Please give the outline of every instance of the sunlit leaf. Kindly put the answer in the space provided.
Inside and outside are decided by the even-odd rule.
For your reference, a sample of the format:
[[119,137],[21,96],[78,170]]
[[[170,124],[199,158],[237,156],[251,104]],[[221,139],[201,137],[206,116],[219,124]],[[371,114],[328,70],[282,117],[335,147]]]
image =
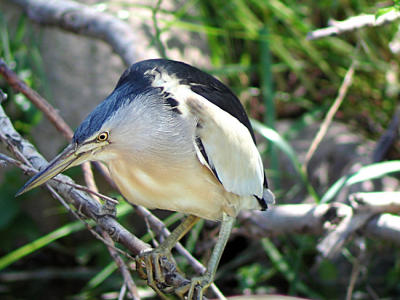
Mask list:
[[363,167],[358,171],[350,175],[344,176],[337,180],[324,195],[321,200],[322,203],[330,201],[343,187],[352,185],[353,184],[369,180],[380,178],[391,173],[400,172],[400,159],[395,161],[390,161],[371,164]]

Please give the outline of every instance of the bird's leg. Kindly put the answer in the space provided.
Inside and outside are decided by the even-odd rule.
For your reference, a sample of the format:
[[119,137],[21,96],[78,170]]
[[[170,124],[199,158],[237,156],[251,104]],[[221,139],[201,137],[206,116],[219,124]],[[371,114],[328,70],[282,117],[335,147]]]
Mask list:
[[174,291],[182,298],[187,292],[187,299],[190,300],[194,299],[197,300],[201,300],[203,297],[203,293],[206,288],[213,282],[218,265],[224,249],[228,240],[234,224],[235,218],[224,213],[219,234],[217,242],[214,248],[207,266],[206,272],[201,276],[192,278],[191,283],[183,286]]
[[[172,249],[175,245],[198,221],[199,217],[190,214],[177,228],[175,228],[171,233],[157,248],[143,252],[136,257],[137,265],[137,270],[140,276],[148,281],[148,285],[154,289],[158,293],[160,293],[160,289],[164,289],[169,286],[164,275],[163,269],[168,269],[172,274],[176,269],[171,253]],[[146,271],[143,270],[144,267]]]

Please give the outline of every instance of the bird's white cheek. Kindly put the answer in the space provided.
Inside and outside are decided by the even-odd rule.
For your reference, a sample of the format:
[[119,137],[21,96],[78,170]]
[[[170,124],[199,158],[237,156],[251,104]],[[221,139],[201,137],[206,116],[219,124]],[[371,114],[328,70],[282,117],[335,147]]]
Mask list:
[[116,158],[116,154],[110,148],[106,146],[92,150],[92,156],[93,160],[99,161],[103,161],[106,162]]

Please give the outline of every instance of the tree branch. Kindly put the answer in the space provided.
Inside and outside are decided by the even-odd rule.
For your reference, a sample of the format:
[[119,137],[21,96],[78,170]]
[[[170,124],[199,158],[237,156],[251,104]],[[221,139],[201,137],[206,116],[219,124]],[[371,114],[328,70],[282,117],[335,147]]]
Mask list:
[[73,132],[71,129],[54,108],[40,95],[35,91],[28,86],[23,81],[18,78],[17,74],[11,70],[0,57],[0,73],[11,87],[18,93],[22,93],[41,111],[42,111],[49,120],[55,127],[58,131],[62,133],[65,138],[69,141],[73,137]]
[[314,40],[319,39],[330,36],[337,35],[356,30],[361,28],[368,27],[375,27],[384,25],[392,22],[400,18],[400,12],[393,10],[389,12],[382,15],[377,18],[374,14],[363,15],[351,17],[343,21],[339,21],[331,20],[328,22],[330,26],[325,28],[318,29],[307,34],[307,40]]
[[356,61],[354,59],[345,76],[341,85],[337,96],[326,115],[322,123],[318,132],[314,138],[306,154],[305,161],[303,165],[303,171],[307,174],[307,166],[319,145],[326,134],[331,123],[336,113],[344,99],[347,93],[347,92],[353,81],[353,77],[354,71],[356,65]]
[[[241,213],[238,218],[242,226],[234,232],[253,237],[274,236],[292,234],[310,234],[320,236],[326,235],[317,247],[324,257],[334,257],[352,235],[365,233],[369,237],[388,240],[400,245],[400,216],[397,216],[383,212],[395,212],[399,210],[399,204],[397,198],[392,198],[386,202],[381,196],[382,202],[376,201],[372,201],[360,203],[354,207],[340,203],[320,204],[293,204],[276,206],[265,212],[254,211],[250,212],[246,211]],[[379,213],[385,213],[380,216]]]
[[31,20],[42,25],[55,26],[71,32],[96,38],[103,40],[111,46],[115,53],[119,55],[127,66],[138,60],[139,56],[135,47],[137,43],[136,38],[131,27],[126,23],[111,14],[100,12],[93,8],[83,4],[69,0],[55,0],[51,1],[45,0],[9,0],[20,6],[25,12]]

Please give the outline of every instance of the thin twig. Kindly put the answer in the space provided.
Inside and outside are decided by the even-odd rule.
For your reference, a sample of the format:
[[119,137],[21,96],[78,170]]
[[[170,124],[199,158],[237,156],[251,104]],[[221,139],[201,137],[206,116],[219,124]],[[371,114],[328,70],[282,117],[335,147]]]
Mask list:
[[122,284],[118,297],[118,300],[123,300],[125,298],[126,288],[126,284],[124,284],[126,283]]
[[89,190],[93,192],[97,192],[93,194],[92,192],[92,196],[95,200],[100,201],[99,198],[98,194],[97,196],[98,190],[98,189],[95,181],[93,172],[91,167],[91,163],[86,163],[82,164],[82,170],[83,172],[84,180]]
[[[130,272],[128,267],[123,260],[118,254],[115,250],[115,247],[113,247],[107,246],[109,252],[111,256],[114,260],[118,267],[124,279],[124,283],[123,286],[127,287],[132,296],[133,300],[138,300],[140,299],[138,291]],[[102,234],[104,239],[110,244],[114,245],[113,241],[107,233],[103,231]]]
[[352,83],[354,71],[356,64],[356,60],[353,61],[344,78],[339,90],[338,95],[334,101],[323,121],[317,134],[313,140],[307,152],[303,166],[303,170],[306,174],[308,164],[311,158],[324,137],[333,119],[333,118],[344,99],[348,90]]
[[18,78],[17,74],[11,70],[0,57],[0,74],[4,77],[7,82],[16,92],[20,92],[26,96],[40,111],[42,111],[45,115],[55,127],[59,131],[60,131],[67,140],[71,140],[73,133],[71,129],[54,108],[44,98]]
[[394,144],[398,139],[398,135],[399,135],[398,131],[400,123],[400,105],[398,105],[395,110],[390,123],[388,127],[380,138],[378,142],[376,143],[375,148],[373,152],[372,162],[379,162],[383,160],[386,156]]
[[363,241],[359,241],[358,243],[359,249],[359,253],[355,259],[354,260],[351,274],[350,279],[346,294],[346,300],[350,300],[353,299],[353,294],[355,286],[361,270],[361,264],[365,257],[365,246]]
[[361,28],[368,27],[375,27],[384,25],[392,22],[400,18],[400,13],[396,10],[394,10],[382,15],[377,18],[376,15],[372,14],[356,16],[351,17],[343,21],[329,20],[329,27],[318,29],[307,34],[307,40],[314,40],[330,36],[337,35],[356,30]]
[[123,255],[129,259],[134,260],[134,257],[133,257],[125,251],[122,250],[116,247],[110,237],[106,232],[102,230],[102,235],[103,233],[107,235],[109,239],[106,239],[99,235],[85,219],[68,205],[62,197],[49,185],[47,185],[47,187],[54,198],[60,202],[67,210],[69,212],[78,220],[82,222],[86,227],[89,232],[96,238],[102,242],[106,245],[108,249],[113,249],[114,252],[118,252]]

